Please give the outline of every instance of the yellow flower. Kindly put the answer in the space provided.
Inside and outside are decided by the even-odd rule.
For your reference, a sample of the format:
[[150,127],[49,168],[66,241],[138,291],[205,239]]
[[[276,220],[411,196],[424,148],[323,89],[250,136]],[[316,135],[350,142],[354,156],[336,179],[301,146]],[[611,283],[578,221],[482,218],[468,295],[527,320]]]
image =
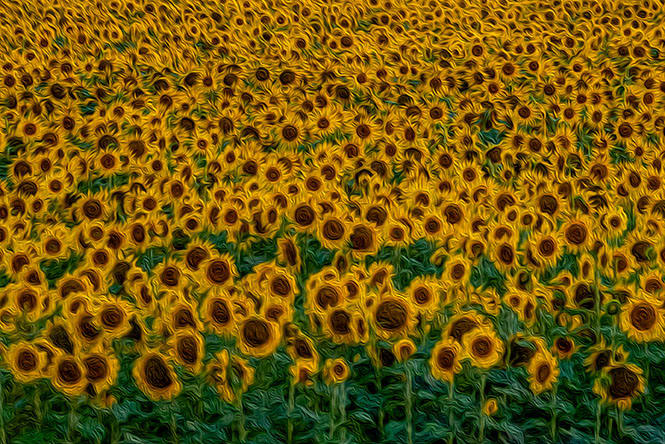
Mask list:
[[498,410],[498,403],[496,399],[495,398],[491,398],[487,400],[486,400],[484,404],[482,409],[483,413],[487,416],[493,416]]
[[239,346],[242,352],[249,355],[257,357],[264,357],[273,353],[279,344],[281,338],[279,328],[275,323],[259,317],[251,317],[238,324],[237,330],[237,336],[239,340]]
[[413,341],[410,339],[402,339],[393,344],[393,352],[397,360],[402,363],[407,361],[415,352],[417,348]]
[[5,357],[5,361],[15,378],[21,382],[29,382],[44,376],[41,372],[47,363],[47,357],[46,353],[38,348],[34,344],[28,343],[20,342],[15,344],[10,345],[6,352],[3,350]]
[[326,360],[324,368],[324,379],[328,385],[341,383],[347,380],[350,375],[350,370],[348,365],[346,361],[342,358],[338,358],[336,359],[330,359]]
[[473,366],[481,368],[488,369],[499,363],[503,354],[504,346],[502,342],[491,328],[485,327],[480,327],[469,332],[469,334],[464,336],[462,343],[464,353],[464,357],[469,358]]
[[107,349],[103,347],[97,347],[90,352],[84,355],[82,359],[83,366],[85,370],[85,376],[88,384],[94,386],[94,394],[100,394],[114,385],[116,381],[119,368],[119,363],[116,357],[113,353],[112,349]]
[[415,325],[416,320],[410,302],[402,297],[395,295],[383,296],[379,301],[375,303],[372,309],[373,314],[372,321],[378,335],[383,338],[390,338],[401,337],[411,332]]
[[645,381],[640,368],[632,364],[617,364],[605,367],[596,379],[594,383],[593,390],[597,395],[601,396],[603,402],[616,405],[623,410],[627,410],[631,408],[634,399],[644,392],[645,386]]
[[71,355],[61,354],[56,358],[51,370],[51,381],[55,388],[64,393],[70,396],[76,396],[82,394],[86,386],[87,382],[84,372],[85,368],[82,362],[77,358]]
[[665,335],[665,320],[662,307],[652,296],[643,293],[638,297],[632,297],[622,308],[619,320],[620,328],[626,333],[628,337],[638,342],[644,342],[662,340]]
[[534,394],[539,394],[547,390],[551,389],[559,374],[559,370],[556,361],[549,352],[544,350],[540,351],[529,361],[528,369],[530,388]]
[[429,362],[432,375],[436,378],[445,381],[452,382],[455,374],[459,373],[463,369],[460,361],[461,355],[461,347],[459,343],[450,336],[439,341],[432,350]]
[[173,398],[180,390],[181,385],[175,373],[172,368],[162,355],[153,351],[147,351],[134,363],[133,370],[133,376],[139,388],[149,397],[154,400],[164,400]]
[[196,375],[200,370],[204,352],[204,344],[203,339],[200,333],[187,330],[179,330],[170,338],[169,342],[171,349],[170,353],[173,359],[179,364],[185,367]]

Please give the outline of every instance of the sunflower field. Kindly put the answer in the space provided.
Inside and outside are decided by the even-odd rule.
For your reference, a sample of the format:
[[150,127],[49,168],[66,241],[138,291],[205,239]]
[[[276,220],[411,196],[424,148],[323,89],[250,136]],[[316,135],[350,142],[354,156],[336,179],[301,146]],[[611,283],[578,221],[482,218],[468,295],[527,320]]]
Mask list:
[[663,443],[665,436],[665,6],[661,0],[0,0],[0,443]]

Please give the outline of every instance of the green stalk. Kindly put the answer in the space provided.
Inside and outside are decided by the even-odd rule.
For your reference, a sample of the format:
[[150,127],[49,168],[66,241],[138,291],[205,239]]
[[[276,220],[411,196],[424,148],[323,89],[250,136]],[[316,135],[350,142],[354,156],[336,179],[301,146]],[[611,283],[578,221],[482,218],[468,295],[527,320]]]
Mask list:
[[341,419],[342,426],[341,433],[341,438],[340,442],[345,444],[346,440],[346,428],[344,425],[346,421],[346,397],[345,386],[343,382],[339,387],[339,407]]
[[406,380],[405,389],[406,419],[407,435],[407,444],[413,444],[413,408],[412,395],[413,397],[412,388],[412,376],[409,370],[408,361],[404,363],[405,371],[405,376]]
[[72,430],[74,426],[75,416],[75,411],[74,404],[71,400],[69,404],[70,408],[68,415],[67,426],[67,441],[71,443],[72,441],[73,443],[72,436]]
[[600,338],[600,320],[601,314],[600,303],[601,305],[599,286],[599,280],[598,263],[596,259],[596,269],[594,272],[594,288],[595,304],[596,318],[596,335]]
[[595,443],[599,443],[600,441],[600,437],[601,417],[601,408],[600,401],[597,405],[596,417],[595,432]]
[[453,423],[454,419],[453,400],[454,390],[454,383],[455,382],[451,381],[449,387],[449,394],[448,398],[449,402],[449,418],[450,436],[448,442],[450,444],[452,444],[455,436],[454,431]]
[[329,439],[332,441],[334,437],[335,427],[335,420],[334,415],[336,408],[337,388],[333,385],[331,388],[330,409],[329,418]]
[[557,390],[558,386],[556,383],[553,388],[552,395],[552,416],[550,425],[550,429],[552,440],[556,442],[557,419]]
[[293,423],[292,416],[294,408],[295,402],[294,397],[295,387],[295,383],[292,381],[289,387],[288,402],[288,428],[287,435],[288,443],[291,444],[293,441]]
[[6,444],[6,438],[4,422],[4,389],[5,387],[4,382],[4,378],[2,378],[2,383],[0,386],[0,444]]
[[486,374],[483,373],[481,379],[480,402],[480,414],[479,437],[479,443],[483,443],[484,441],[485,417],[485,416],[482,410],[485,402],[485,394],[484,394],[486,382]]
[[170,412],[170,429],[172,436],[173,442],[176,443],[178,442],[177,429],[177,422],[173,405],[171,403]]
[[239,415],[238,420],[238,433],[240,442],[245,442],[247,434],[245,428],[245,417],[243,409],[242,398],[239,392],[237,394]]

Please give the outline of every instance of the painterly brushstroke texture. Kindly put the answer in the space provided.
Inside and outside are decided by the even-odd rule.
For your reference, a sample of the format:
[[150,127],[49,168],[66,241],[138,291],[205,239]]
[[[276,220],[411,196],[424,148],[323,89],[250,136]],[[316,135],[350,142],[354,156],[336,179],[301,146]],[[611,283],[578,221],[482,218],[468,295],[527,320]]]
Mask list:
[[0,443],[243,442],[272,443],[665,442],[665,283],[665,174],[665,13],[661,1],[359,0],[355,1],[0,0]]

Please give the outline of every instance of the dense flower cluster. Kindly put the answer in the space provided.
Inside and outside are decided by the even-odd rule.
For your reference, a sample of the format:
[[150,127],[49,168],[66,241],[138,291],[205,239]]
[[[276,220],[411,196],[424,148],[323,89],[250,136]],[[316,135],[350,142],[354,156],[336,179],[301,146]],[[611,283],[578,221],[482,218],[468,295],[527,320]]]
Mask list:
[[[487,374],[514,372],[535,398],[556,390],[566,361],[569,374],[589,373],[588,389],[602,405],[626,410],[649,389],[648,363],[648,343],[665,340],[665,175],[665,32],[660,2],[458,0],[454,1],[368,0],[343,2],[223,1],[184,2],[113,0],[106,2],[28,2],[3,8],[0,71],[0,247],[2,266],[0,318],[3,364],[21,384],[45,378],[59,391],[106,407],[117,402],[117,380],[124,367],[138,388],[152,400],[174,399],[182,392],[183,378],[196,376],[228,403],[236,403],[257,382],[271,379],[257,364],[278,355],[290,364],[291,386],[336,385],[355,379],[354,361],[368,359],[377,372],[398,362],[405,368],[407,385],[446,382],[452,400],[459,375],[480,375],[484,390]],[[507,401],[481,395],[482,426]],[[427,380],[416,380],[410,361],[426,363]],[[345,392],[334,388],[337,409]]]

